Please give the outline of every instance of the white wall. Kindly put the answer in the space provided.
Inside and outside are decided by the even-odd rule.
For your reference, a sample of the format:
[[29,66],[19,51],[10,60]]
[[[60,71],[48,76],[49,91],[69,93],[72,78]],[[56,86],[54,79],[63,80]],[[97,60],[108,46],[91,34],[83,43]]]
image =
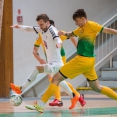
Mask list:
[[[66,31],[69,31],[74,29],[78,26],[75,26],[74,22],[72,19],[72,14],[79,8],[83,8],[87,12],[88,18],[89,20],[93,20],[98,22],[102,24],[111,17],[115,14],[117,13],[117,0],[13,0],[13,24],[15,24],[17,23],[16,18],[18,15],[17,10],[20,9],[21,9],[21,14],[23,17],[23,25],[30,25],[35,26],[37,25],[35,20],[37,15],[41,14],[42,13],[47,13],[50,18],[50,19],[54,20],[58,29],[62,29]],[[16,29],[13,30],[14,34],[13,32],[14,56],[14,81],[17,85],[21,85],[24,82],[34,66],[38,64],[38,63],[35,59],[32,54],[33,44],[37,35],[32,33],[30,33],[22,32]],[[71,41],[66,41],[65,43],[64,41],[64,45],[66,52],[67,55],[76,48],[69,42]],[[75,87],[79,84],[85,79],[80,77],[77,78],[77,79],[70,81]],[[41,55],[44,56],[42,53],[42,50],[40,50]],[[69,47],[68,45],[69,43]]]

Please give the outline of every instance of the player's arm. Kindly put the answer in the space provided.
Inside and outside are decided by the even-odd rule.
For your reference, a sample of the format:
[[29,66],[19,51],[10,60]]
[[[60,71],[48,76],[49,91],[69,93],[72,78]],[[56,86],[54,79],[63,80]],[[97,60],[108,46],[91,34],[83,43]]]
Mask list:
[[58,34],[59,36],[63,35],[68,37],[68,38],[76,36],[72,33],[74,32],[69,32],[59,31]]
[[109,28],[104,27],[103,31],[104,33],[113,34],[117,34],[117,30]]
[[55,28],[56,29],[51,29],[51,32],[50,32],[52,35],[53,39],[55,42],[57,48],[61,48],[62,44],[62,40],[60,38],[58,34],[58,30]]
[[[60,37],[62,41],[64,41],[68,39],[70,39],[74,46],[77,47],[77,42],[75,38],[73,37],[68,38],[67,36],[61,35]],[[63,30],[63,32],[64,32],[64,31]]]
[[[32,32],[36,32],[37,31],[38,33],[40,31],[40,27],[36,27],[28,26],[20,25],[16,24],[16,25],[9,26],[12,28],[16,28],[19,29],[23,31]],[[36,31],[35,31],[35,30],[36,30]]]
[[56,46],[57,48],[61,48],[62,44],[63,43],[57,43]]
[[73,37],[70,38],[70,39],[75,47],[77,48],[77,42],[75,38]]
[[38,60],[40,64],[46,64],[45,60],[41,58],[38,52],[39,49],[40,48],[34,45],[33,52],[34,57]]

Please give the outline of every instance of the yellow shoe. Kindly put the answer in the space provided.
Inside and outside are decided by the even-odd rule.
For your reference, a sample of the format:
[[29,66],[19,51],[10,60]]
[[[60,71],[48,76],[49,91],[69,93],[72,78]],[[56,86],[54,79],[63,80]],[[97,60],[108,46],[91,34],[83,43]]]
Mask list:
[[41,113],[43,113],[44,109],[44,108],[38,105],[37,102],[37,101],[32,105],[26,105],[25,107],[30,110],[35,110]]

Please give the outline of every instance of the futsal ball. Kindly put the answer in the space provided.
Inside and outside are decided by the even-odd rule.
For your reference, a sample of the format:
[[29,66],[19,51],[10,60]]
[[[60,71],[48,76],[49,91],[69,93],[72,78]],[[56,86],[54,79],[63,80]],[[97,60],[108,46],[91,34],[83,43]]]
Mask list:
[[19,106],[22,102],[22,97],[20,95],[14,94],[10,96],[10,103],[14,106]]

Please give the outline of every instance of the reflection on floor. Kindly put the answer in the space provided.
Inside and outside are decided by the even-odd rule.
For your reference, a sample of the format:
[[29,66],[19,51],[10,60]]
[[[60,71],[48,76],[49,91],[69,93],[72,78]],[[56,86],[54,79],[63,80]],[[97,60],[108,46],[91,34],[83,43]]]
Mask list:
[[85,97],[87,104],[83,107],[82,108],[79,102],[76,107],[74,109],[70,110],[67,108],[70,106],[70,102],[69,98],[63,99],[64,105],[63,107],[52,107],[48,106],[48,102],[47,105],[45,107],[44,113],[42,114],[39,113],[34,110],[32,111],[25,108],[25,105],[30,104],[32,104],[35,99],[27,99],[29,100],[24,99],[22,104],[21,105],[17,107],[13,107],[9,102],[9,99],[0,101],[0,117],[117,117],[117,101],[110,99],[105,96],[92,96],[91,94],[91,98],[89,95],[89,97],[85,96],[86,98]]
[[117,117],[117,107],[111,107],[107,108],[93,108],[83,109],[85,108],[80,109],[66,110],[61,110],[57,109],[59,110],[54,110],[48,111],[48,110],[43,113],[44,114],[40,114],[37,112],[17,112],[13,113],[1,114],[0,117]]

